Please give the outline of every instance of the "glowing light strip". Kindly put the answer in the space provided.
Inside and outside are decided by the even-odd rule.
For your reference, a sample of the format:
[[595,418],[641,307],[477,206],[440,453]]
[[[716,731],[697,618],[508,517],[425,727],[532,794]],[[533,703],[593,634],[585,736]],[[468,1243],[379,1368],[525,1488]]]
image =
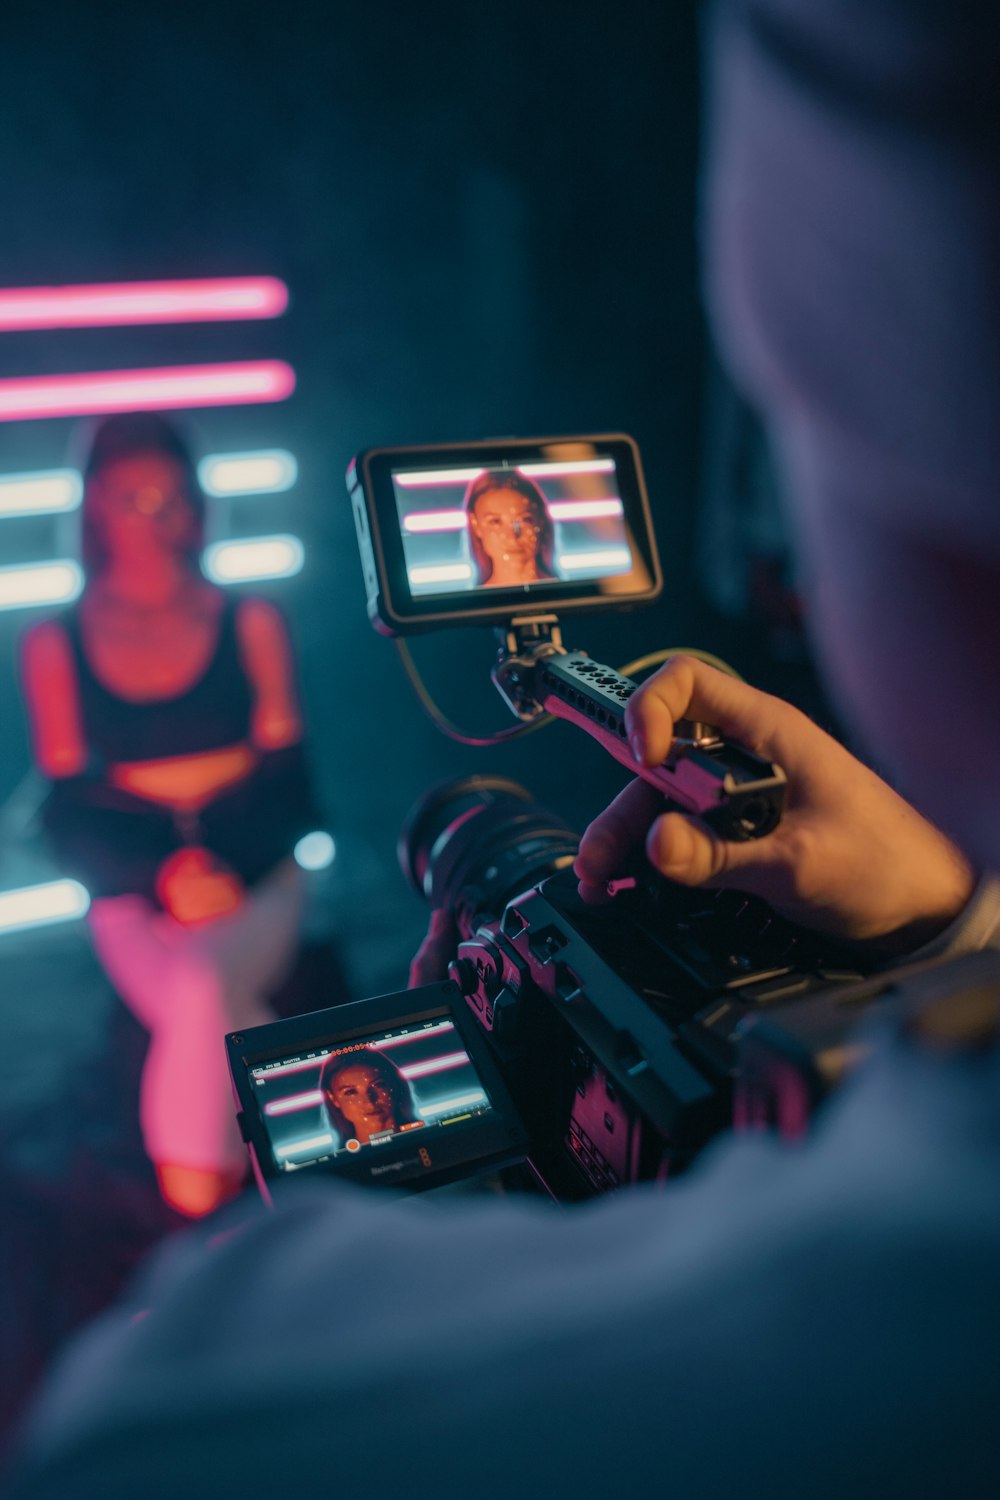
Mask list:
[[202,556],[203,571],[210,580],[221,585],[260,579],[292,577],[302,570],[304,559],[304,549],[300,539],[288,534],[215,543],[206,548]]
[[415,1063],[400,1066],[399,1071],[403,1077],[408,1080],[443,1071],[471,1063],[471,1060],[466,1052],[460,1051]]
[[82,477],[71,468],[0,476],[0,517],[67,512],[79,507],[82,497]]
[[[601,499],[551,502],[548,506],[550,517],[557,522],[564,522],[617,517],[623,514],[623,503],[619,497],[606,497]],[[410,513],[403,518],[404,531],[414,534],[435,533],[462,530],[466,527],[466,516],[463,510],[454,509]]]
[[487,1096],[483,1090],[457,1096],[448,1100],[426,1106],[422,1105],[418,1106],[418,1112],[424,1117],[441,1114],[455,1108],[487,1102]]
[[0,331],[262,319],[274,318],[284,312],[289,301],[286,284],[273,277],[244,277],[181,281],[162,281],[0,289]]
[[0,379],[0,422],[135,410],[161,410],[282,401],[292,394],[295,384],[294,370],[283,361],[254,361],[224,364],[124,370],[57,376],[39,376]]
[[561,554],[558,558],[558,565],[561,570],[568,571],[590,569],[629,569],[632,563],[631,554],[627,548],[610,548],[595,551]]
[[321,1090],[312,1090],[267,1103],[264,1108],[264,1113],[269,1116],[279,1115],[318,1105],[323,1101],[323,1095]]
[[518,471],[528,477],[540,477],[615,472],[614,460],[609,459],[543,462],[518,466]]
[[426,584],[442,582],[465,581],[472,578],[472,569],[470,564],[461,563],[435,566],[421,566],[408,569],[408,577],[411,584]]
[[276,1155],[284,1157],[334,1144],[334,1138],[329,1132],[324,1134],[302,1139],[295,1143],[274,1148]]
[[297,461],[291,453],[278,449],[205,456],[198,464],[198,480],[206,494],[215,497],[283,492],[292,487],[297,477]]
[[[539,478],[586,474],[615,472],[614,460],[609,459],[556,462],[543,462],[516,466],[516,471],[528,477]],[[404,488],[412,488],[451,485],[466,485],[485,471],[483,467],[476,468],[396,473],[392,476],[394,483]]]
[[482,467],[464,469],[450,469],[435,471],[418,471],[392,474],[393,482],[403,488],[414,488],[453,484],[467,484],[484,472]]
[[367,1044],[376,1050],[383,1050],[447,1031],[454,1031],[454,1023],[450,1021],[445,1021],[416,1031],[374,1042]]
[[412,534],[444,532],[466,529],[466,513],[462,510],[438,510],[425,512],[415,512],[405,516],[403,522],[404,531]]
[[82,570],[76,562],[71,560],[61,560],[48,563],[0,568],[0,610],[68,602],[78,597],[82,590],[84,580]]
[[80,918],[87,912],[91,899],[85,888],[75,880],[61,879],[33,886],[0,892],[0,931],[8,932],[55,924]]
[[[373,1049],[382,1050],[409,1043],[413,1041],[454,1029],[454,1022],[444,1021],[434,1025],[400,1035],[370,1042],[366,1044]],[[310,1059],[298,1060],[265,1069],[254,1069],[250,1075],[263,1082],[282,1074],[320,1067],[332,1048]]]

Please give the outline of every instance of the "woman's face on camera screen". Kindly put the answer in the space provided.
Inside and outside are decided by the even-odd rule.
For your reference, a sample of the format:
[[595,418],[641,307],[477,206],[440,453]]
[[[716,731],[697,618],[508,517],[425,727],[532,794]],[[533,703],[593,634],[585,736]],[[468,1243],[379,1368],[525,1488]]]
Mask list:
[[488,490],[476,500],[471,524],[483,549],[492,562],[495,573],[515,567],[529,567],[535,562],[541,530],[539,519],[529,499],[516,491],[507,489]]
[[396,1128],[391,1094],[382,1075],[376,1066],[360,1063],[343,1069],[334,1079],[330,1091],[330,1099],[354,1130],[358,1140],[363,1144],[374,1134]]

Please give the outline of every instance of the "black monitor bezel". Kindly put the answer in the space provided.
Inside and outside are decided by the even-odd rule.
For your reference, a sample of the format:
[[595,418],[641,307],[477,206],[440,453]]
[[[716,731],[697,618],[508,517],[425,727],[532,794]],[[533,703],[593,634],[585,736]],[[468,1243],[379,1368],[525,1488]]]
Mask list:
[[[411,1191],[425,1190],[523,1160],[527,1153],[528,1137],[490,1052],[489,1046],[456,984],[450,981],[337,1006],[225,1035],[231,1079],[239,1104],[241,1130],[252,1155],[255,1169],[272,1191],[289,1182],[330,1176],[360,1185],[386,1186]],[[445,1016],[452,1021],[490,1099],[492,1111],[429,1137],[422,1137],[418,1145],[434,1146],[429,1164],[422,1160],[414,1135],[407,1134],[379,1146],[375,1155],[366,1152],[307,1163],[291,1172],[283,1169],[276,1160],[250,1077],[251,1068],[288,1054],[346,1042],[383,1030]]]
[[[374,448],[359,453],[349,466],[347,480],[351,492],[366,575],[369,615],[377,629],[390,635],[404,635],[451,626],[501,624],[527,614],[552,613],[560,615],[605,608],[628,609],[654,601],[662,591],[662,575],[639,452],[634,440],[624,433],[499,440],[429,446]],[[564,445],[577,447],[589,444],[615,460],[629,540],[644,579],[632,592],[620,592],[621,581],[629,575],[615,575],[616,591],[604,591],[601,579],[495,591],[486,601],[476,592],[414,597],[407,584],[403,542],[391,471],[405,468],[470,467],[514,460],[519,463],[557,461],[550,449]]]

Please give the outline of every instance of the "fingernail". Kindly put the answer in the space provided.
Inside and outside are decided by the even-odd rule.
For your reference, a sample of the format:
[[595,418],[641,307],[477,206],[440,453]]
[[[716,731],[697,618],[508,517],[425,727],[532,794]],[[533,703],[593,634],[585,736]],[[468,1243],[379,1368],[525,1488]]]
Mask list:
[[634,759],[641,764],[643,764],[645,748],[643,737],[636,728],[629,733],[629,742]]

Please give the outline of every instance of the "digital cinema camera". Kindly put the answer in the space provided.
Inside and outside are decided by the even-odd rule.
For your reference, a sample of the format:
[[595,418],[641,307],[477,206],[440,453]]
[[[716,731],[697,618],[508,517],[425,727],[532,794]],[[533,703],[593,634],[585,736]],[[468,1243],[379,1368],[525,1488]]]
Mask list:
[[[242,1126],[264,1194],[302,1170],[415,1189],[511,1164],[561,1201],[677,1174],[716,1131],[768,1124],[793,1136],[859,1051],[850,1034],[863,1007],[892,988],[884,975],[866,979],[855,954],[794,926],[736,888],[713,892],[673,886],[642,862],[610,884],[607,906],[583,905],[571,870],[578,837],[512,781],[478,774],[434,789],[413,810],[399,844],[404,873],[457,935],[449,981],[295,1018],[226,1038]],[[661,576],[637,448],[627,436],[601,436],[362,452],[347,471],[372,623],[393,637],[471,623],[495,626],[500,646],[492,677],[522,725],[551,713],[580,726],[634,773],[623,713],[636,683],[561,643],[559,619],[577,612],[635,607],[659,595]],[[753,839],[770,833],[782,816],[784,773],[700,724],[682,723],[665,764],[640,772],[670,804],[700,817],[724,839]]]

